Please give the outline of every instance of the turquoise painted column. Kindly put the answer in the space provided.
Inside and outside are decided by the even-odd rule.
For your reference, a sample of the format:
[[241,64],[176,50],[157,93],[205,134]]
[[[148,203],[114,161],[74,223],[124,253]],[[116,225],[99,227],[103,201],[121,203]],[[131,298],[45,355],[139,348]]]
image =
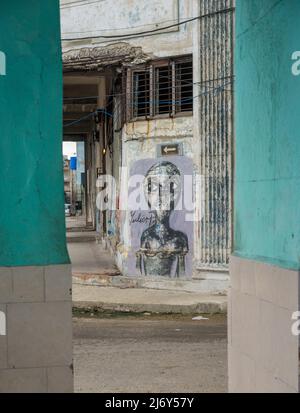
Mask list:
[[69,262],[66,246],[64,216],[62,153],[62,68],[60,42],[59,13],[58,0],[47,1],[27,0],[12,0],[1,5],[0,22],[0,47],[3,62],[5,57],[6,75],[0,75],[0,171],[1,175],[0,190],[1,207],[0,214],[0,266],[12,266],[61,264]]
[[59,0],[11,0],[2,2],[0,16],[0,196],[1,203],[0,216],[0,392],[67,392],[73,389],[72,362],[71,276],[65,236],[62,149],[62,65],[60,39]]
[[300,48],[300,2],[296,0],[237,0],[235,65],[236,73],[236,126],[234,200],[234,249],[230,267],[231,284],[229,306],[229,387],[231,391],[248,391],[295,392],[299,390],[299,336],[293,333],[292,327],[299,308],[300,228],[300,176],[299,171],[300,149],[299,129],[300,115],[299,103],[300,89],[300,77],[292,74],[292,54]]
[[299,115],[300,77],[293,76],[291,69],[293,63],[291,59],[293,52],[300,49],[299,34],[300,1],[294,0],[284,1],[270,0],[238,1],[237,17],[236,68],[237,72],[236,87],[236,131],[235,210],[235,254],[241,256],[277,264],[287,268],[300,269],[300,185],[299,162],[300,158]]

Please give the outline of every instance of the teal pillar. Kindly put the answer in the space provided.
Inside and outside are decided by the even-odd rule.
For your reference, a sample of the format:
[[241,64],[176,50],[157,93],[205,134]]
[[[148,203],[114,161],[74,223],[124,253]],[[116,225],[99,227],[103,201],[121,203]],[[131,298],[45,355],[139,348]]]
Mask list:
[[299,172],[300,146],[299,132],[300,112],[299,100],[300,92],[300,76],[296,76],[292,69],[294,52],[300,50],[300,2],[296,0],[237,0],[235,66],[236,77],[235,116],[236,122],[234,200],[234,249],[230,264],[229,325],[228,337],[229,365],[229,391],[234,392],[299,392],[299,335],[297,331],[297,324],[299,305],[300,234],[300,176]]
[[275,0],[241,0],[237,2],[236,53],[236,139],[235,156],[236,160],[235,171],[235,226],[234,249],[236,255],[279,265],[286,268],[300,269],[300,184],[299,163],[300,157],[299,116],[300,76],[292,75],[292,53],[300,49],[299,32],[300,4],[298,0],[279,1]]
[[60,41],[59,0],[26,0],[12,0],[1,3],[0,24],[0,135],[0,197],[1,201],[0,220],[0,266],[15,266],[61,264],[70,262],[66,248],[64,214],[62,151],[62,63]]
[[10,0],[1,2],[0,21],[0,236],[0,393],[5,392],[73,392],[72,355],[72,310],[71,293],[72,289],[71,274],[65,236],[62,145],[62,67],[59,12],[59,0]]

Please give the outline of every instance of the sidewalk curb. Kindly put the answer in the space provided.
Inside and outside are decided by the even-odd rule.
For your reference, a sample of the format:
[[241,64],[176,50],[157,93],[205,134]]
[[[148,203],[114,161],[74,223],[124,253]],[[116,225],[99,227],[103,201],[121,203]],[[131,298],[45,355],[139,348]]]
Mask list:
[[227,303],[224,299],[224,302],[200,302],[196,304],[187,305],[161,304],[141,304],[137,303],[133,304],[123,303],[114,303],[87,301],[73,301],[73,309],[85,310],[87,312],[91,312],[96,310],[101,311],[107,311],[141,313],[148,312],[152,313],[173,314],[218,314],[227,314]]
[[102,273],[95,273],[73,272],[73,283],[80,285],[104,287],[129,288],[138,288],[154,290],[165,290],[182,292],[183,291],[195,293],[227,295],[228,285],[228,281],[221,279],[167,279],[164,277],[137,277],[120,275],[120,272],[116,269],[111,270],[103,270]]

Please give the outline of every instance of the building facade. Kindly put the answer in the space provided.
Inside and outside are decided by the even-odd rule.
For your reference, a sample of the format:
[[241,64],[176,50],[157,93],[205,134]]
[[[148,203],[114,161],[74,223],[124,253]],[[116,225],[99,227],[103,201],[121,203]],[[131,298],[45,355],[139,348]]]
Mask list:
[[[111,251],[123,275],[128,276],[155,278],[157,282],[185,280],[200,290],[220,292],[226,290],[228,283],[228,262],[231,249],[232,179],[231,165],[233,132],[232,92],[233,88],[233,34],[234,4],[233,0],[211,1],[179,0],[153,1],[120,1],[115,5],[103,0],[97,2],[61,0],[61,17],[64,71],[64,140],[84,140],[86,153],[87,221],[97,229],[103,241]],[[155,181],[163,189],[159,176],[175,181],[173,187],[178,194],[168,216],[158,217],[155,206]],[[105,174],[113,177],[113,182],[109,185],[103,182]],[[136,209],[131,202],[141,197],[143,202]],[[104,190],[110,185],[111,198]],[[160,203],[165,202],[164,195],[160,195]]]

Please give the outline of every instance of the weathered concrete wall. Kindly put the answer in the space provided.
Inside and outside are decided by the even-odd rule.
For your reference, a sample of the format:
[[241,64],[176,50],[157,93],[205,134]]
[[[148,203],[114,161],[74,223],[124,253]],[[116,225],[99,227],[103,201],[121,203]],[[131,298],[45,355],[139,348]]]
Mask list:
[[[116,36],[142,32],[167,26],[189,18],[193,15],[193,0],[167,0],[163,2],[156,0],[150,2],[138,0],[121,0],[113,4],[108,0],[103,0],[96,3],[91,3],[84,0],[69,4],[65,1],[61,0],[62,39],[98,36]],[[139,36],[135,38],[120,40],[127,42],[132,46],[141,47],[143,51],[151,57],[161,57],[175,55],[187,54],[192,52],[192,35],[191,24],[164,30],[161,34]],[[73,45],[77,43],[78,48],[85,47],[105,46],[115,43],[114,39],[97,38],[92,40],[88,39],[69,43],[64,41],[64,51],[75,49]]]

